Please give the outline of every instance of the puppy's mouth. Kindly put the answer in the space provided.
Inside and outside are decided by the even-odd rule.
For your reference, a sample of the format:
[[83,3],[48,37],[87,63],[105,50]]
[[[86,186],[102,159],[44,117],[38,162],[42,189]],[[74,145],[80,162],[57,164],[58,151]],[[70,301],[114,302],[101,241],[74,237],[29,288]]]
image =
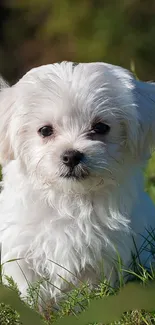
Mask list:
[[80,170],[75,169],[71,169],[66,172],[61,173],[60,176],[61,177],[68,179],[76,180],[78,181],[83,180],[89,177],[89,171],[85,169],[78,169]]

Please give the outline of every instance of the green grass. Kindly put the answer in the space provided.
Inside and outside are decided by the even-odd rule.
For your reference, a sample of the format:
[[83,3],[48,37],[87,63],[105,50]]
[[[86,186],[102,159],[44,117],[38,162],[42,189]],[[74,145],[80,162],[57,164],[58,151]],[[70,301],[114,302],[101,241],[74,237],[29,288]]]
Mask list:
[[[47,307],[46,313],[46,317],[42,315],[46,325],[50,325],[55,323],[55,321],[64,316],[69,315],[75,315],[84,310],[88,306],[90,301],[94,299],[99,299],[105,296],[114,295],[118,292],[119,289],[123,284],[121,279],[119,288],[115,289],[111,288],[109,284],[105,279],[95,289],[90,291],[87,284],[82,284],[80,288],[76,288],[66,295],[64,299],[59,304],[59,308],[54,310],[54,307]],[[143,310],[141,311],[133,311],[125,313],[119,321],[109,324],[111,325],[151,325],[155,324],[155,311],[151,313]],[[10,306],[7,306],[3,304],[0,304],[0,325],[21,325],[20,317],[16,311],[12,310]],[[145,173],[146,179],[146,189],[149,194],[155,203],[155,153],[149,162],[148,167]],[[37,303],[38,297],[39,282],[34,286],[29,289],[26,303],[32,308],[38,311]],[[137,279],[145,286],[150,280],[155,280],[155,272],[148,273],[143,267],[140,267],[137,275]],[[8,285],[19,294],[18,289],[14,283],[12,279],[8,279]],[[101,325],[103,324],[98,324],[93,323],[93,325]]]
[[[51,325],[55,323],[59,318],[70,315],[77,315],[79,312],[84,310],[89,304],[91,300],[96,299],[96,300],[109,295],[114,295],[118,292],[119,288],[115,289],[111,288],[106,280],[105,280],[97,286],[94,290],[90,291],[88,285],[84,284],[79,288],[75,288],[73,291],[66,295],[64,299],[59,305],[59,309],[54,309],[54,307],[47,307],[46,313],[46,317],[42,315],[41,316],[45,323],[45,325]],[[150,313],[143,310],[139,311],[135,310],[133,311],[124,313],[119,321],[111,323],[109,325],[144,325],[144,324],[148,325],[155,324],[155,312]],[[21,325],[20,318],[19,314],[11,309],[10,307],[3,304],[1,304],[0,309],[0,325],[8,325],[6,324],[15,325]],[[136,276],[139,277],[140,275],[142,285],[146,285],[150,280],[155,280],[155,271],[150,274],[143,268],[141,268],[141,272]],[[32,295],[34,297],[34,289],[30,289],[29,291],[27,304],[36,310],[37,310],[35,297],[32,299]],[[17,291],[17,289],[14,285],[12,279],[10,282],[10,287]],[[90,325],[101,325],[103,324],[93,323]],[[32,300],[34,301],[32,305]]]

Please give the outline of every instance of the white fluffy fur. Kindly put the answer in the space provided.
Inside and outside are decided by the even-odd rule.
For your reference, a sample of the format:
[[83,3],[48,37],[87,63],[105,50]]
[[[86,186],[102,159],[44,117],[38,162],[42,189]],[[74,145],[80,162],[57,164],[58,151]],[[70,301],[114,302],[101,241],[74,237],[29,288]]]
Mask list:
[[[0,198],[0,240],[2,244],[2,258],[4,274],[12,276],[17,283],[22,294],[25,295],[28,285],[40,279],[46,278],[41,288],[41,294],[44,299],[57,298],[63,291],[68,289],[68,284],[64,279],[77,285],[78,280],[88,281],[92,284],[98,282],[104,269],[105,275],[110,278],[112,285],[117,279],[117,258],[119,253],[122,260],[124,270],[130,267],[132,260],[131,253],[136,255],[135,242],[140,254],[141,263],[149,266],[150,260],[150,253],[140,248],[147,234],[146,228],[155,227],[155,210],[153,204],[143,189],[143,170],[155,141],[155,84],[137,82],[130,73],[124,69],[103,63],[94,63],[74,65],[70,62],[63,62],[59,64],[53,64],[36,68],[30,71],[12,87],[3,86],[0,95],[0,161],[3,166],[3,188]],[[83,152],[86,156],[85,167],[89,172],[89,177],[84,180],[78,181],[63,178],[59,175],[66,170],[61,161],[61,156],[66,149],[75,149]],[[96,139],[92,140],[86,136],[94,120],[104,120],[111,128],[110,133],[103,139]],[[51,123],[54,129],[54,135],[47,139],[42,139],[38,134],[38,128]],[[21,260],[5,263],[9,260],[20,258]]]

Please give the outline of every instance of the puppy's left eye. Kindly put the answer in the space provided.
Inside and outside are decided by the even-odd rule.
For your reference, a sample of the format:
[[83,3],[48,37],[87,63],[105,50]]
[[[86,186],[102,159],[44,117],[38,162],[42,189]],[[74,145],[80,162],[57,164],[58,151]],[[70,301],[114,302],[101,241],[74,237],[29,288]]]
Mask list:
[[92,131],[92,132],[97,134],[106,135],[108,132],[109,134],[110,129],[110,126],[104,123],[100,122],[98,124],[97,122],[94,126],[93,124]]
[[47,126],[49,125],[45,126],[44,126],[39,129],[38,132],[42,137],[48,137],[52,135],[53,134],[53,130],[52,126]]

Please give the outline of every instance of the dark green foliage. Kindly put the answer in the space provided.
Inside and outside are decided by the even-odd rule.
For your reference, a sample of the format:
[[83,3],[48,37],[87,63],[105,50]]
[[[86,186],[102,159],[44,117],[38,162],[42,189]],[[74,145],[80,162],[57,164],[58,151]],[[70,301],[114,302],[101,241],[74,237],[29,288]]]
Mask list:
[[20,1],[16,0],[5,0],[0,6],[0,71],[9,81],[13,81],[17,79],[26,71],[32,67],[42,64],[51,63],[56,61],[69,60],[76,62],[83,61],[104,61],[120,65],[130,69],[131,61],[135,61],[136,71],[140,79],[147,80],[155,80],[155,44],[154,40],[155,30],[155,0],[117,0],[97,0],[59,0],[55,1],[47,0],[24,0]]
[[0,325],[21,325],[22,323],[20,321],[20,317],[17,312],[13,310],[10,306],[2,304],[0,304]]

